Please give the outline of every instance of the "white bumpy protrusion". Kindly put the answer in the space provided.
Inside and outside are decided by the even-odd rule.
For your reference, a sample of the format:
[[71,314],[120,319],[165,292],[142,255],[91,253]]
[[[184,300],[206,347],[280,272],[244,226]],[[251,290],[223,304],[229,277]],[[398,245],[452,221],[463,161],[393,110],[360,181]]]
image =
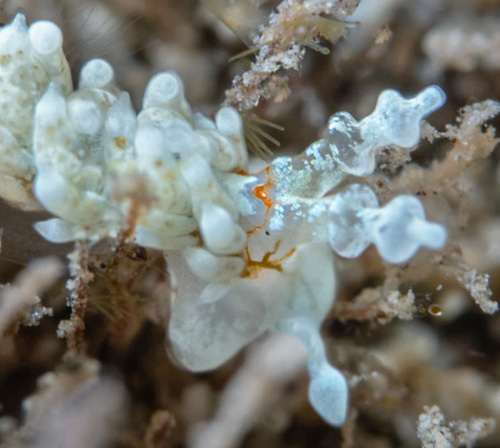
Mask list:
[[143,108],[145,110],[151,108],[158,108],[170,110],[179,113],[185,118],[191,117],[191,109],[185,98],[184,91],[184,87],[181,79],[175,72],[162,72],[152,77],[148,84],[144,95]]
[[405,148],[410,148],[418,143],[420,136],[420,128],[423,118],[439,108],[444,104],[446,97],[442,89],[437,86],[430,86],[422,91],[413,98],[405,99],[396,90],[386,90],[380,94],[374,113],[359,122],[347,112],[337,113],[330,118],[325,139],[328,143],[332,154],[335,160],[346,173],[358,176],[367,176],[375,170],[375,156],[378,149],[391,145],[395,145]]
[[80,239],[85,238],[85,232],[83,232],[81,227],[58,218],[55,218],[44,221],[35,223],[34,227],[38,233],[50,242],[60,244],[75,241],[75,239]]
[[63,38],[62,33],[57,25],[49,21],[40,21],[32,24],[29,29],[29,37],[32,48],[33,56],[38,59],[51,78],[52,82],[56,82],[61,90],[66,94],[71,93],[72,85],[70,71],[68,63],[62,48]]
[[38,54],[49,55],[55,52],[62,47],[62,33],[58,26],[52,22],[48,21],[39,21],[32,24],[29,29],[29,36],[33,48]]
[[224,255],[235,254],[241,252],[245,245],[246,237],[245,233],[227,210],[217,205],[209,203],[204,203],[201,210],[200,229],[203,240],[207,248],[215,254],[220,255]]
[[447,237],[446,229],[440,224],[426,221],[424,208],[421,203],[416,197],[409,195],[402,195],[395,198],[383,207],[379,209],[377,197],[369,187],[358,184],[354,184],[341,191],[333,199],[328,210],[328,226],[330,245],[341,256],[351,258],[359,256],[371,243],[375,244],[382,258],[388,262],[397,264],[408,261],[422,246],[434,249],[440,249],[445,245]]
[[245,168],[248,160],[248,155],[245,143],[242,120],[239,114],[235,109],[228,107],[224,107],[217,112],[215,119],[216,126],[219,133],[227,138],[231,144],[225,144],[221,143],[219,146],[222,150],[216,152],[217,159],[214,163],[221,168],[228,171],[238,168]]
[[114,84],[114,71],[111,65],[106,61],[102,59],[93,59],[84,65],[81,70],[79,80],[79,89],[89,89],[93,88],[100,89],[106,89]]

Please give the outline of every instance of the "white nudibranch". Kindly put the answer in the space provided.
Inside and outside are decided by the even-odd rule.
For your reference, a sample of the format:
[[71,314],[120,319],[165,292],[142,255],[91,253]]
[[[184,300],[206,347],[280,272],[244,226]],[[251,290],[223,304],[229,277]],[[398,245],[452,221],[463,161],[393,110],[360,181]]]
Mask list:
[[232,108],[222,108],[213,120],[193,111],[185,98],[183,82],[173,71],[155,75],[146,88],[142,111],[136,116],[127,93],[121,92],[115,83],[113,69],[105,60],[93,59],[82,68],[77,89],[73,89],[69,68],[62,50],[62,34],[54,23],[43,21],[27,27],[23,13],[18,13],[12,22],[0,29],[0,90],[6,92],[0,100],[3,112],[0,118],[0,193],[5,200],[28,209],[37,207],[25,185],[32,183],[36,198],[55,218],[36,224],[37,231],[48,240],[58,244],[84,237],[94,240],[116,237],[126,219],[132,196],[116,193],[116,179],[141,179],[143,188],[133,242],[165,253],[172,279],[172,306],[166,341],[170,355],[181,365],[196,372],[214,369],[267,330],[292,333],[304,344],[308,354],[308,370],[311,377],[309,400],[320,415],[332,425],[343,425],[348,407],[348,387],[342,374],[329,364],[319,327],[333,304],[336,282],[333,251],[344,257],[356,257],[372,242],[383,259],[394,264],[406,261],[422,246],[437,250],[446,243],[446,230],[441,224],[426,222],[423,204],[414,196],[402,195],[380,208],[375,194],[367,187],[355,184],[331,196],[326,194],[350,175],[366,176],[374,172],[376,150],[392,144],[407,148],[419,143],[421,119],[441,106],[446,97],[439,87],[432,85],[408,100],[392,89],[381,93],[374,113],[359,122],[345,111],[331,116],[324,138],[312,144],[299,156],[276,158],[264,171],[248,175],[248,158],[240,115]]

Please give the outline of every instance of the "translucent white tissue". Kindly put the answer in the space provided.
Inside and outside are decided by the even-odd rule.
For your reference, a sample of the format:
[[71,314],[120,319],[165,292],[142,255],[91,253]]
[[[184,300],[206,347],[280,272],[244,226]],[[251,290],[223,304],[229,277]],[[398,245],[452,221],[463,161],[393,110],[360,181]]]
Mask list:
[[346,419],[348,403],[348,388],[347,383],[343,375],[336,369],[326,362],[316,365],[310,362],[308,368],[311,378],[308,392],[309,400],[311,404],[319,415],[324,418],[327,422],[333,426],[342,426]]
[[330,205],[328,215],[328,226],[330,245],[339,255],[349,258],[358,257],[371,243],[375,244],[382,258],[388,262],[396,264],[408,261],[422,246],[434,249],[440,249],[446,244],[447,234],[445,227],[440,224],[426,221],[423,205],[416,197],[409,195],[402,195],[395,198],[383,207],[379,209],[377,197],[369,187],[357,184],[353,184],[335,195]]
[[325,139],[328,143],[332,154],[335,160],[345,172],[358,176],[367,176],[375,170],[375,156],[378,149],[391,145],[396,145],[405,148],[410,148],[418,143],[420,136],[420,129],[423,118],[442,106],[447,98],[439,86],[429,86],[414,97],[407,99],[403,98],[400,93],[394,90],[387,90],[381,93],[378,99],[377,105],[373,113],[359,122],[347,112],[337,113],[330,118]]

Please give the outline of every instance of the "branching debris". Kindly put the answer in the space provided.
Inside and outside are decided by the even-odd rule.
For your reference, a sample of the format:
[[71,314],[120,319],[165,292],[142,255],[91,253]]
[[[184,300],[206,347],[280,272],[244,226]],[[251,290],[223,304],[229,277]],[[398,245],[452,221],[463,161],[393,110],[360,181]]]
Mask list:
[[465,289],[469,292],[471,296],[484,313],[489,314],[493,314],[498,311],[499,306],[497,302],[491,299],[493,294],[489,286],[489,275],[478,273],[477,269],[470,267],[463,261],[459,261],[455,267],[454,274],[456,278]]
[[388,291],[382,286],[375,288],[366,288],[350,302],[343,307],[338,313],[336,317],[342,321],[352,320],[367,321],[376,321],[382,325],[386,324],[396,318],[403,320],[411,320],[416,310],[415,301],[415,295],[411,289],[402,295],[399,291]]
[[468,448],[473,447],[476,442],[486,437],[494,431],[496,426],[496,421],[492,418],[473,418],[468,421],[452,421],[446,424],[446,420],[437,404],[431,407],[425,406],[424,411],[419,417],[417,434],[422,444],[422,448],[456,448],[464,446]]
[[475,161],[487,157],[491,153],[498,143],[500,139],[495,136],[495,128],[489,125],[485,125],[486,122],[500,113],[500,102],[488,100],[480,103],[476,103],[461,109],[457,121],[458,125],[448,125],[446,132],[440,135],[454,141],[453,149],[449,152],[444,160],[440,162],[435,162],[433,167],[427,173],[425,181],[435,179],[442,186],[446,186],[471,165]]
[[261,27],[259,35],[253,39],[253,46],[247,53],[255,52],[255,61],[251,63],[250,69],[233,80],[233,87],[227,91],[225,104],[235,107],[242,111],[254,108],[259,102],[261,98],[270,99],[277,102],[285,100],[289,96],[289,91],[286,76],[279,74],[280,70],[299,70],[305,53],[305,46],[326,54],[330,51],[320,43],[322,38],[332,44],[336,42],[345,35],[348,23],[341,20],[353,13],[359,2],[354,0],[346,1],[339,1],[313,0],[302,2],[295,0],[284,0],[277,8],[277,12],[270,15],[268,25]]
[[51,310],[41,305],[39,296],[43,294],[60,276],[63,270],[63,265],[56,257],[46,257],[46,258],[34,261],[27,266],[18,276],[14,284],[10,285],[4,285],[0,291],[0,338],[9,329],[16,330],[19,324],[36,325],[44,315],[51,315]]
[[88,270],[89,260],[89,250],[87,242],[78,240],[75,244],[75,250],[67,256],[70,261],[69,268],[71,277],[67,282],[67,288],[70,294],[67,300],[67,304],[72,310],[70,319],[61,321],[58,328],[58,337],[66,337],[68,345],[68,354],[84,354],[84,334],[85,324],[84,319],[89,297],[88,288],[88,284],[94,279],[94,274]]

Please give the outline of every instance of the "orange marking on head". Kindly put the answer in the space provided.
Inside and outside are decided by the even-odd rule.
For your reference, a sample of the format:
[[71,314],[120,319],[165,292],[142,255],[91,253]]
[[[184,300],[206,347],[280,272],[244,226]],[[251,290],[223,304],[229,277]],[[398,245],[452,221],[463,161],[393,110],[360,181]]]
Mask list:
[[266,224],[268,215],[271,208],[275,203],[270,197],[269,192],[272,188],[274,182],[269,176],[270,166],[265,169],[267,176],[267,180],[263,185],[259,185],[253,188],[252,192],[257,199],[261,200],[264,205],[266,209],[264,220],[262,224],[255,227],[248,231],[247,230],[247,235],[250,236],[258,230],[263,228]]
[[[242,275],[242,277],[256,278],[265,270],[275,270],[282,273],[282,266],[283,262],[294,254],[296,249],[293,248],[281,257],[273,260],[270,258],[277,253],[281,242],[276,240],[274,249],[264,254],[262,260],[258,261],[252,260],[247,243],[245,250],[247,261],[246,269]],[[270,191],[272,191],[274,180],[269,176],[270,166],[265,169],[267,176],[267,180],[263,185],[259,185],[253,188],[252,192],[257,199],[261,200],[266,208],[265,216],[262,224],[254,227],[246,232],[248,237],[249,237],[258,230],[263,228],[266,224],[269,212],[276,202],[271,199]]]
[[254,187],[253,192],[254,196],[258,199],[262,201],[266,207],[270,207],[273,205],[273,201],[271,200],[266,192],[266,184]]

